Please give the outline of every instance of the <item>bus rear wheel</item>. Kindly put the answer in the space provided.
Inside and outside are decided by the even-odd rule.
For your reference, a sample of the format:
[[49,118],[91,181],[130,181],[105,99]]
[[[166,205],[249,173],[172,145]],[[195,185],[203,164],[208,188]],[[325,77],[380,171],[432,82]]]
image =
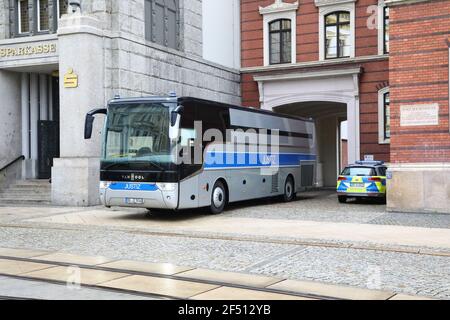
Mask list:
[[212,192],[211,201],[211,205],[210,209],[212,214],[219,214],[223,212],[225,208],[227,200],[227,196],[226,189],[223,183],[224,182],[218,181],[214,186]]
[[290,176],[289,176],[286,181],[285,185],[283,198],[284,202],[292,202],[296,196],[295,189],[294,179]]

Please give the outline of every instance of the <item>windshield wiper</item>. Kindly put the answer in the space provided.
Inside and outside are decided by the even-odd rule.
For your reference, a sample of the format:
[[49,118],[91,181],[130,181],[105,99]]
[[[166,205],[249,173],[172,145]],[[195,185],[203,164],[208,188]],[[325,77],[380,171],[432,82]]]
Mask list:
[[156,167],[160,170],[164,172],[165,170],[166,169],[155,162],[150,160],[147,160],[149,163],[155,167]]

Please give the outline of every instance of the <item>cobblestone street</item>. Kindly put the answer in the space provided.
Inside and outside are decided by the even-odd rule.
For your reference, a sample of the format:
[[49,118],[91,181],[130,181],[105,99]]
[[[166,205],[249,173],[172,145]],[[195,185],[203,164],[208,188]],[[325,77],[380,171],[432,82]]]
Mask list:
[[[219,216],[208,216],[201,210],[176,213],[159,213],[153,216],[141,210],[53,208],[14,208],[0,207],[0,247],[11,248],[57,251],[75,254],[104,256],[113,259],[123,259],[172,264],[189,267],[238,272],[351,286],[445,299],[450,299],[450,242],[448,238],[440,242],[440,246],[431,245],[424,239],[417,239],[414,246],[399,243],[375,242],[368,238],[367,241],[354,241],[351,235],[332,240],[324,232],[313,239],[304,238],[300,236],[288,237],[284,234],[265,233],[257,225],[273,222],[274,229],[281,223],[317,224],[335,227],[348,226],[355,228],[374,228],[378,230],[401,228],[402,232],[446,232],[450,225],[450,216],[434,214],[419,215],[394,213],[386,213],[383,205],[366,202],[358,202],[339,205],[334,194],[326,191],[304,194],[295,203],[283,204],[273,200],[260,203],[251,202],[232,206],[227,212]],[[244,226],[232,234],[226,230],[227,224],[242,220],[248,222],[248,226]],[[194,226],[216,226],[208,233]],[[256,228],[264,233],[254,233],[251,224]]]

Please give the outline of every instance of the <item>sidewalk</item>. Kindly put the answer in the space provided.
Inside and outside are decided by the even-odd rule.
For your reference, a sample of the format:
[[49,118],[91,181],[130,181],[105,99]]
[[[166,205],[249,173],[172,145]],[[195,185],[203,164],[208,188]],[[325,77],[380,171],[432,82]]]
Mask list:
[[[291,241],[333,242],[346,244],[352,243],[372,245],[376,248],[380,246],[393,247],[403,246],[408,247],[429,248],[430,252],[422,249],[422,253],[433,253],[433,249],[442,255],[450,255],[450,229],[445,229],[382,225],[373,225],[357,223],[314,222],[316,221],[262,219],[216,216],[204,216],[180,218],[176,220],[164,217],[143,219],[140,214],[130,215],[129,211],[112,211],[105,209],[97,209],[29,220],[31,222],[78,225],[100,226],[133,229],[149,233],[162,233],[170,235],[192,235],[208,237],[247,238],[254,240],[261,240],[265,239]],[[420,252],[411,248],[411,252]]]

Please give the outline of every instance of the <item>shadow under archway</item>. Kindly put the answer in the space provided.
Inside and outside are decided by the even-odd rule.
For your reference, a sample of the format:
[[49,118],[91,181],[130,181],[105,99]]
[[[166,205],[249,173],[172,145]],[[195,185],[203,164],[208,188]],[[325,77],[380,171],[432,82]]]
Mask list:
[[292,103],[273,108],[273,111],[278,113],[304,117],[315,119],[316,125],[316,139],[318,160],[317,179],[319,187],[335,187],[337,177],[343,165],[348,157],[348,151],[346,148],[346,134],[342,135],[341,127],[341,123],[347,120],[347,105],[343,103],[319,101],[312,101],[308,102]]

